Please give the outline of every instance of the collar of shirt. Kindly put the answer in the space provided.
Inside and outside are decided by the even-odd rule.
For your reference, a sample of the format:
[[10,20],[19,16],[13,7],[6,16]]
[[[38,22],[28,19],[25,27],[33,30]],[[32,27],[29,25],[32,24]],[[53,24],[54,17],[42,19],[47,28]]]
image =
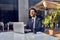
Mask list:
[[37,18],[35,17],[37,16],[31,18],[35,20]]

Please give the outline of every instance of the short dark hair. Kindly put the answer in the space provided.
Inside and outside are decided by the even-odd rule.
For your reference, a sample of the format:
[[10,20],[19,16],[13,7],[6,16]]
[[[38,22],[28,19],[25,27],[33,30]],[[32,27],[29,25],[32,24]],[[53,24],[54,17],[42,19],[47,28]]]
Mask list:
[[37,14],[37,12],[35,8],[30,8],[29,12],[30,14],[30,10],[34,10]]
[[29,11],[29,18],[31,18],[30,13],[31,10],[34,10],[37,14],[37,10],[34,8],[30,8]]

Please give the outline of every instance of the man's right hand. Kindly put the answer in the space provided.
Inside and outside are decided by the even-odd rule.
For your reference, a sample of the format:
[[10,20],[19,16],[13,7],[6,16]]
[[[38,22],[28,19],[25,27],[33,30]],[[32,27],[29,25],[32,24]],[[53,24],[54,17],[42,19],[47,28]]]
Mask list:
[[24,29],[25,32],[27,32],[31,31],[31,29]]

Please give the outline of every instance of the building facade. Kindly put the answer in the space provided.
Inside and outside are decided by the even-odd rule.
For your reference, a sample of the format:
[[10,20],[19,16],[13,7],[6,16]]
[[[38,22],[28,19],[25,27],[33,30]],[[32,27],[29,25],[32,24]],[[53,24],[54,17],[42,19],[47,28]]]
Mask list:
[[[18,21],[23,22],[25,22],[26,23],[28,19],[29,15],[28,17],[29,13],[28,12],[30,7],[33,6],[39,2],[43,0],[0,0],[0,21],[7,22],[11,21],[14,22],[20,22]],[[60,0],[47,0],[50,1],[60,1]]]

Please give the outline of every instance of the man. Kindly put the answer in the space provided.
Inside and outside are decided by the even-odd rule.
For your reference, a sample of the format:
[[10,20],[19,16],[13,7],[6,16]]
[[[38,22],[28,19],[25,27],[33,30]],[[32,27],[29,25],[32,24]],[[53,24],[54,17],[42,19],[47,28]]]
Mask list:
[[32,8],[29,10],[29,16],[30,14],[31,18],[30,17],[25,27],[25,32],[33,32],[34,30],[33,30],[34,28],[37,33],[39,31],[43,32],[44,30],[44,28],[42,26],[42,18],[38,18],[37,16],[37,12],[36,9]]

